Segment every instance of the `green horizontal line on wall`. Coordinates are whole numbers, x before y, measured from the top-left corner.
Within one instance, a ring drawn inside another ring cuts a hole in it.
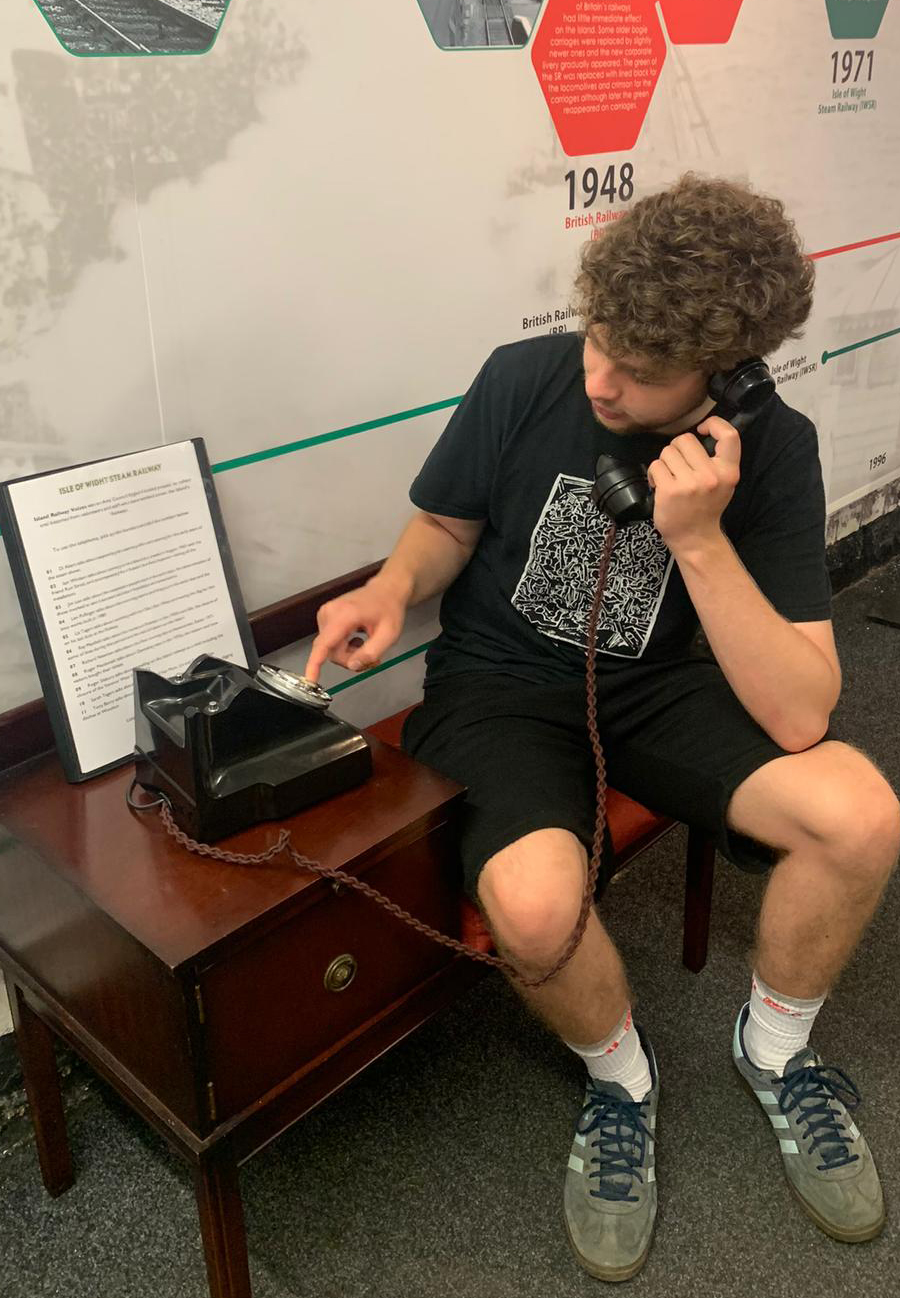
[[[463,400],[461,395],[361,423],[218,463],[212,466],[213,473],[218,473],[274,458],[345,437],[414,418],[458,405]]]
[[[253,464],[366,431],[386,426],[459,405],[463,398],[458,396],[411,409],[261,451],[227,460],[211,466],[213,474]],[[811,260],[822,258],[900,239],[900,231],[887,235],[809,254]],[[892,335],[886,334],[839,350],[823,353],[822,365],[831,357]]]
[[[339,439],[393,424],[459,405],[463,398],[457,396],[443,400],[360,423],[218,463],[212,466],[213,473],[219,473],[271,459]],[[882,236],[809,254],[811,261],[891,241],[900,239],[900,231]],[[838,352],[825,353],[825,357],[839,354]]]
[[[352,678],[344,681],[334,686],[328,687],[328,692],[333,695],[342,691],[399,664],[425,652],[433,642],[429,641],[421,645],[364,672],[360,672]]]
[[[898,328],[858,342],[830,351],[824,351],[822,355],[822,365],[827,364],[829,359],[875,343],[896,335],[900,334],[900,328]]]

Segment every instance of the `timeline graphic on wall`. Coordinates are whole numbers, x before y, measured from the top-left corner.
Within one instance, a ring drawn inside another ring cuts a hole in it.
[[[572,285],[582,245],[687,170],[741,179],[782,200],[818,270],[814,309],[803,335],[767,358],[781,395],[817,425],[833,540],[900,504],[900,0],[489,0],[5,0],[0,6],[0,203],[7,215],[6,256],[0,259],[0,477],[12,477],[198,435],[206,438],[248,607],[257,608],[388,554],[409,507],[407,487],[479,368],[494,347],[544,333],[578,330]],[[432,627],[424,607],[397,648],[398,663],[366,684],[326,680],[354,696],[383,693],[373,718],[410,702]],[[36,696],[37,686],[13,591],[0,573],[0,701],[10,707]],[[176,13],[206,24],[194,59],[172,34]]]
[[[745,0],[613,0],[417,0],[434,39],[444,49],[499,49],[527,44],[540,14],[541,21],[531,46],[531,60],[562,147],[568,156],[625,151],[636,145],[667,55],[667,39],[672,46],[728,43]],[[834,99],[850,102],[821,107],[823,113],[871,110],[878,106],[867,90],[875,68],[873,49],[834,51],[834,83],[841,88]],[[869,40],[877,36],[889,0],[823,0],[833,38]]]
[[[760,5],[747,0],[546,0],[526,14],[522,0],[418,0],[435,41],[443,49],[481,51],[529,43],[527,55],[566,165],[556,174],[564,182],[565,228],[580,238],[598,238],[647,184],[650,167],[663,176],[673,168],[660,162],[647,138],[647,117],[656,95],[662,98],[653,134],[680,97],[694,143],[705,137],[712,158],[722,154],[714,114],[727,106],[701,90],[686,66],[682,47],[724,47],[740,40],[743,21],[755,23],[755,46],[759,48]],[[803,345],[787,348],[770,362],[780,389],[802,403],[819,422],[822,456],[830,481],[832,503],[847,501],[859,491],[860,473],[873,482],[900,467],[900,429],[889,397],[897,392],[896,353],[900,338],[900,264],[895,223],[874,236],[834,248],[810,247],[812,258],[829,261],[821,269],[817,313],[809,325]],[[826,131],[843,132],[848,122],[876,119],[879,65],[876,41],[890,0],[807,0],[801,23],[816,25],[820,48],[831,36],[832,47],[804,59],[792,92]],[[534,299],[520,317],[523,333],[572,328],[571,310]],[[832,258],[857,252],[845,271],[833,268]],[[770,5],[769,24],[780,17]],[[832,304],[844,300],[847,315]]]

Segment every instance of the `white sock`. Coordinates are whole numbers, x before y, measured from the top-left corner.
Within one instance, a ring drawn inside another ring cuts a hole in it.
[[[805,1000],[788,997],[768,987],[754,971],[752,982],[749,1015],[744,1028],[744,1041],[749,1057],[758,1068],[769,1069],[781,1075],[792,1056],[806,1047],[815,1018],[826,997]]]
[[[568,1046],[585,1061],[590,1076],[598,1080],[618,1083],[637,1101],[643,1100],[652,1085],[648,1061],[632,1019],[630,1006],[622,1019],[613,1031],[604,1041],[591,1045],[580,1046],[567,1042]]]

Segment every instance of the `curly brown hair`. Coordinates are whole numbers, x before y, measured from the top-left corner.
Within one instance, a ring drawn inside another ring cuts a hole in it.
[[[788,339],[799,337],[812,305],[815,265],[803,254],[794,222],[785,216],[783,202],[734,182],[687,173],[666,191],[643,198],[582,251],[574,305],[586,331],[603,326],[605,351],[616,357],[632,352],[652,359],[661,367],[710,373],[728,369],[750,356],[766,356]]]

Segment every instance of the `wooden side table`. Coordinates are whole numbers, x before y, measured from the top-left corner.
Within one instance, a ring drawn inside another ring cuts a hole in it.
[[[190,854],[167,835],[155,812],[136,814],[125,806],[131,766],[76,786],[67,784],[54,755],[0,777],[0,962],[5,972],[44,1184],[56,1196],[73,1181],[53,1046],[57,1033],[121,1094],[192,1168],[212,1298],[251,1298],[238,1166],[477,979],[484,969],[423,937],[359,894],[298,870],[288,861],[252,866],[230,865]],[[372,738],[374,774],[365,784],[284,822],[298,851],[324,864],[353,871],[435,928],[458,936],[460,906],[452,821],[463,791],[454,783]],[[258,853],[274,843],[280,826],[264,823],[223,843],[235,852]]]

